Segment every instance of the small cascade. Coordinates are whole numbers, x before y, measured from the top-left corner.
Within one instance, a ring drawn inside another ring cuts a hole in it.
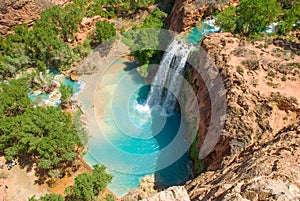
[[[157,72],[152,83],[151,89],[147,97],[146,106],[150,107],[150,108],[156,105],[160,106],[164,108],[167,114],[173,112],[175,108],[176,103],[181,87],[186,66],[186,62],[188,58],[189,54],[191,50],[191,47],[185,43],[181,41],[174,39],[169,46],[166,51],[161,61]]]

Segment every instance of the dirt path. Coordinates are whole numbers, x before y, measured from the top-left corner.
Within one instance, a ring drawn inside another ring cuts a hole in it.
[[[3,169],[0,169],[0,174],[3,175],[0,181],[1,186],[0,193],[0,198],[1,200],[10,201],[27,201],[31,196],[35,195],[39,196],[48,193],[47,189],[42,186],[35,184],[36,177],[34,171],[27,172],[26,167],[25,169],[21,169],[19,165],[14,166],[12,169],[8,170],[8,166],[4,165]],[[1,160],[2,165],[4,163],[4,159],[2,156],[0,160]],[[5,184],[9,188],[5,189]]]

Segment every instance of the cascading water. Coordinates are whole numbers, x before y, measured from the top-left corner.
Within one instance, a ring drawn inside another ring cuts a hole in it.
[[[88,121],[89,132],[93,134],[88,143],[89,150],[84,159],[91,165],[96,164],[102,164],[106,166],[109,173],[114,176],[113,180],[109,187],[116,195],[121,196],[125,194],[128,190],[137,188],[140,184],[141,178],[148,174],[154,174],[156,187],[166,187],[183,184],[191,177],[191,163],[188,152],[189,144],[185,139],[186,126],[180,113],[175,111],[178,96],[184,80],[183,75],[187,65],[187,60],[193,50],[192,45],[186,44],[191,41],[198,44],[199,40],[207,33],[215,31],[215,27],[201,26],[201,30],[194,31],[182,38],[185,42],[175,39],[171,43],[166,50],[150,87],[136,70],[135,66],[126,59],[119,59],[111,64],[109,70],[105,72],[97,86],[102,86],[92,90],[97,92],[92,96],[87,89],[81,96],[81,102],[86,103],[86,108],[94,108],[89,110],[88,116],[96,118],[94,121]],[[92,87],[94,83],[94,77],[91,77],[90,84],[86,86]],[[92,100],[86,99],[93,96]],[[94,107],[89,103],[94,103]],[[157,111],[155,106],[159,106]]]
[[[157,105],[163,108],[167,114],[172,112],[174,109],[176,104],[177,98],[181,88],[183,76],[185,70],[186,64],[191,48],[185,43],[181,41],[174,39],[167,49],[160,64],[157,72],[153,80],[150,92],[149,92],[147,100],[145,106],[149,108]]]

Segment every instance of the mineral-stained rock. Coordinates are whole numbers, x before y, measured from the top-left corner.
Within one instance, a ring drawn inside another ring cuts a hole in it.
[[[170,30],[181,33],[182,32],[187,32],[190,28],[202,20],[200,18],[211,15],[214,10],[216,9],[221,10],[225,7],[229,5],[237,5],[239,2],[239,0],[216,1],[212,0],[208,1],[204,0],[176,0],[172,10],[169,16],[168,17],[167,22],[170,26]]]
[[[190,201],[189,197],[186,190],[183,186],[173,186],[175,187],[171,187],[163,191],[158,193],[153,196],[148,198],[142,199],[142,201]]]
[[[220,72],[225,87],[226,97],[226,118],[222,134],[216,146],[202,161],[202,166],[206,171],[190,181],[185,186],[191,201],[206,200],[237,200],[241,201],[252,200],[300,200],[300,194],[300,106],[300,90],[296,87],[300,85],[299,74],[292,73],[297,67],[287,67],[289,63],[300,62],[300,57],[296,55],[287,61],[282,57],[270,54],[274,50],[279,51],[277,46],[270,44],[262,49],[263,42],[256,42],[252,44],[242,38],[235,38],[231,33],[215,33],[207,36],[202,40],[201,45]],[[196,149],[200,150],[206,136],[212,116],[211,110],[212,104],[209,92],[201,75],[194,68],[189,69],[190,82],[198,99],[199,111],[199,126]],[[261,61],[266,66],[267,70],[262,68],[258,69],[249,68],[241,62],[249,59]],[[273,82],[281,82],[281,87],[275,89],[268,84],[271,76]],[[291,77],[290,81],[281,81],[282,75]],[[280,49],[281,55],[287,55],[289,50]],[[186,111],[191,110],[186,105]],[[282,66],[278,68],[278,62]],[[272,70],[272,74],[268,73]]]
[[[277,133],[273,139],[263,143],[258,142],[248,147],[243,151],[236,155],[232,161],[227,166],[220,170],[214,171],[210,171],[187,183],[185,187],[188,191],[191,200],[251,200],[298,200],[300,197],[300,137],[300,123],[297,123],[284,128]]]
[[[4,36],[9,33],[12,33],[12,28],[19,24],[24,23],[28,24],[29,26],[33,24],[34,20],[38,18],[40,13],[47,8],[51,6],[56,5],[62,6],[71,1],[69,0],[1,0],[0,3],[0,35]]]

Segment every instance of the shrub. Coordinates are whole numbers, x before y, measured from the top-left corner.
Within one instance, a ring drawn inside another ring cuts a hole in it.
[[[268,72],[268,76],[272,77],[273,79],[275,77],[275,73],[271,70]]]
[[[236,28],[236,8],[232,6],[225,8],[218,16],[216,22],[217,25],[220,26],[221,30],[227,32],[234,32],[234,31]]]
[[[287,80],[286,76],[284,76],[280,79],[283,81],[286,81]]]
[[[300,2],[299,2],[295,4],[290,8],[292,9],[287,10],[284,12],[283,21],[278,24],[277,31],[278,34],[285,35],[289,33],[293,28],[293,24],[298,22],[296,21],[298,20],[299,22],[300,14]]]
[[[237,71],[239,74],[243,74],[244,73],[244,69],[242,67],[238,66],[237,67]]]
[[[254,60],[250,59],[248,60],[243,60],[242,63],[243,64],[247,67],[248,67],[249,70],[258,70],[259,68],[259,60]]]
[[[279,3],[275,0],[241,0],[239,6],[237,10],[238,20],[238,31],[246,35],[251,35],[255,33],[258,33],[264,30],[266,26],[277,20],[278,17],[281,11],[281,8]]]
[[[96,24],[96,42],[98,43],[102,43],[111,38],[115,36],[116,34],[116,30],[113,23],[108,22],[104,21],[98,21]]]

